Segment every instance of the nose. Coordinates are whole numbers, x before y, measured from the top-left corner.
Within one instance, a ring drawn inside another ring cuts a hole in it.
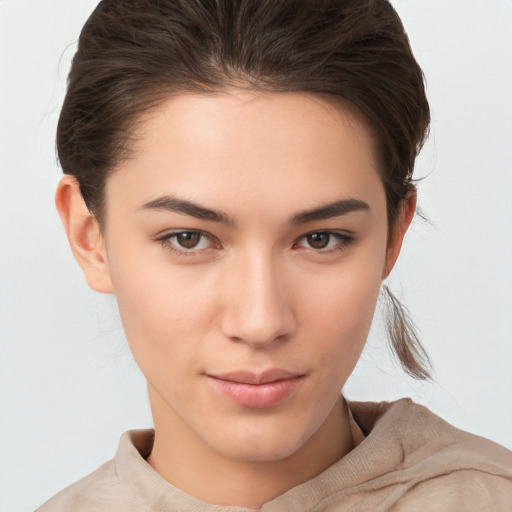
[[[287,286],[283,268],[278,265],[272,255],[253,254],[250,256],[242,257],[228,270],[229,274],[223,281],[223,292],[225,296],[225,307],[222,317],[222,330],[224,335],[233,341],[243,342],[254,348],[264,348],[277,341],[287,339],[296,331],[296,319],[293,312],[291,291]]]

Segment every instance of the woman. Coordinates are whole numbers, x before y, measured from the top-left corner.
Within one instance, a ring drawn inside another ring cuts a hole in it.
[[[512,497],[512,454],[495,443],[459,431],[408,399],[392,403],[347,403],[340,392],[358,360],[367,337],[382,283],[392,270],[415,211],[414,162],[429,127],[429,111],[421,74],[397,15],[387,2],[335,1],[140,1],[103,0],[83,28],[58,128],[58,156],[65,173],[55,198],[71,247],[92,290],[116,295],[130,349],[147,380],[155,431],[133,431],[122,436],[116,458],[40,507],[40,511],[67,510],[505,510]],[[428,359],[398,302],[390,296],[390,340],[405,370],[420,379],[429,377]]]

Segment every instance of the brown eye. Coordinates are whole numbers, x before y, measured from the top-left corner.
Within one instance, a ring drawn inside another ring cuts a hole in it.
[[[331,235],[328,233],[317,232],[319,233],[313,233],[306,236],[307,242],[311,248],[318,249],[322,249],[328,246],[330,239]]]
[[[317,231],[305,235],[298,240],[295,245],[296,248],[304,248],[315,251],[319,254],[332,254],[333,252],[342,251],[349,248],[350,246],[355,240],[354,236],[348,233],[333,231]]]
[[[178,244],[182,247],[188,249],[192,249],[196,247],[199,243],[202,237],[202,233],[190,231],[188,232],[182,232],[175,235],[175,239]]]
[[[192,256],[202,254],[205,250],[214,249],[219,249],[220,245],[216,239],[210,235],[201,231],[191,230],[185,230],[183,231],[177,231],[165,234],[156,240],[163,248],[181,256],[186,255]]]

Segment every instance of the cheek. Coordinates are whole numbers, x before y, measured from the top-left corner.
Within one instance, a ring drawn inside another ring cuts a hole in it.
[[[379,291],[379,283],[377,282],[369,286],[364,285],[368,283],[358,283],[353,287],[346,284],[332,301],[325,303],[324,307],[320,309],[319,314],[323,317],[322,328],[327,335],[326,339],[334,340],[338,338],[339,351],[343,356],[347,356],[351,353],[359,353],[365,342],[373,317],[375,306]]]
[[[193,365],[196,354],[200,353],[197,347],[206,336],[211,318],[215,317],[213,298],[207,276],[204,280],[193,274],[193,269],[182,267],[173,268],[164,258],[150,258],[141,251],[119,246],[112,249],[112,256],[111,274],[120,313],[127,339],[134,357],[144,374],[149,378],[148,372],[153,374],[160,366],[174,367],[174,372],[181,372],[185,368]],[[114,258],[115,254],[123,254],[123,258]]]
[[[358,360],[365,343],[372,322],[381,284],[381,267],[380,262],[383,258],[384,250],[380,250],[376,254],[382,254],[382,258],[372,259],[361,258],[331,274],[328,279],[324,279],[321,287],[312,282],[303,289],[302,312],[304,325],[309,324],[309,337],[315,340],[316,351],[325,359],[325,371],[339,372],[340,378],[347,378]]]

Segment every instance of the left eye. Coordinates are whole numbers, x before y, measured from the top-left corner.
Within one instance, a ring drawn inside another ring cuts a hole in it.
[[[304,247],[317,250],[321,250],[339,248],[341,249],[351,241],[350,237],[347,236],[340,233],[330,232],[313,232],[302,237],[297,244],[300,247]]]
[[[211,239],[204,233],[197,231],[179,231],[181,232],[170,233],[159,239],[163,246],[167,246],[174,250],[186,252],[188,251],[206,249],[211,245]]]

